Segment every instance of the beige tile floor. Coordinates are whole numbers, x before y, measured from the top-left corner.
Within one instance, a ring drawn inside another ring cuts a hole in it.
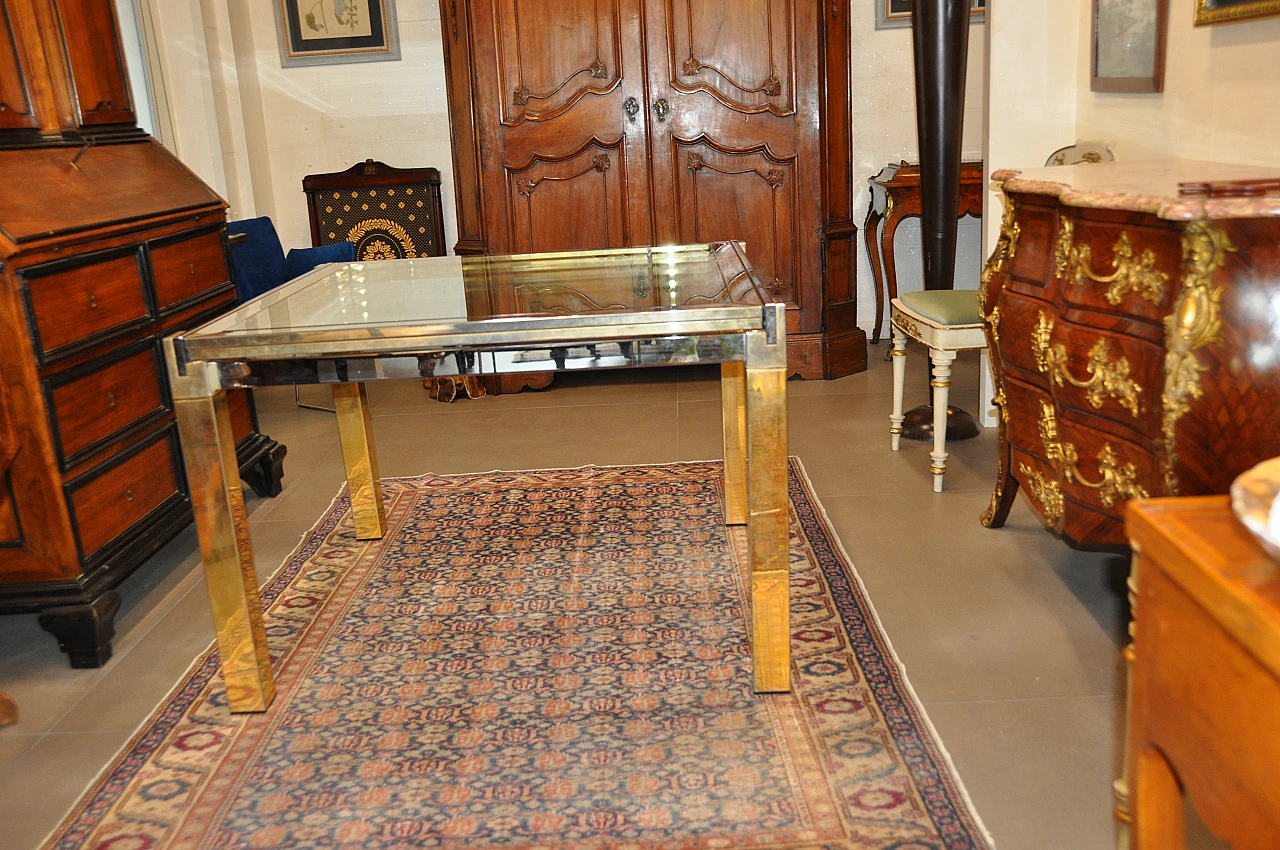
[[[1122,587],[1128,564],[1119,557],[1075,552],[1040,529],[1029,508],[1019,502],[1004,530],[985,530],[976,519],[988,502],[995,464],[995,431],[952,446],[945,494],[930,492],[927,445],[905,442],[901,453],[889,452],[890,372],[878,348],[866,373],[831,382],[789,383],[790,452],[801,457],[922,699],[1001,850],[1102,850],[1113,845],[1110,781],[1115,774],[1124,679],[1118,653],[1126,623]],[[189,528],[125,583],[113,660],[100,670],[72,670],[33,616],[0,617],[0,689],[20,703],[21,722],[0,732],[0,850],[34,848],[211,639],[212,632],[193,531]],[[561,376],[550,391],[438,404],[415,382],[378,385],[371,389],[381,469],[384,476],[699,459],[720,457],[718,383],[715,371],[688,369]],[[294,408],[290,390],[275,387],[258,394],[263,430],[289,447],[284,493],[276,499],[249,499],[258,574],[265,580],[329,503],[343,478],[333,417]],[[957,365],[953,399],[972,410],[977,399],[977,357],[964,355]],[[910,360],[908,398],[914,404],[925,397],[923,358],[918,350]],[[325,390],[307,387],[303,394],[321,402]]]

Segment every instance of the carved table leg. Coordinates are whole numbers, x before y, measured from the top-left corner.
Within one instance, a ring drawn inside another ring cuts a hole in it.
[[[38,616],[39,625],[56,637],[62,650],[68,654],[71,666],[78,669],[97,668],[105,664],[112,656],[111,640],[114,636],[114,617],[121,604],[120,596],[114,591],[109,591],[88,604],[56,607],[43,609]]]
[[[907,336],[891,323],[890,330],[893,342],[890,354],[893,361],[893,404],[890,419],[891,449],[897,452],[900,448],[900,441],[903,430],[903,405],[907,349]]]
[[[951,364],[957,356],[955,351],[950,351],[931,349],[929,353],[932,365],[931,385],[933,389],[933,403],[932,407],[934,420],[932,461],[931,470],[933,477],[933,492],[938,493],[942,492],[948,454],[946,448],[948,405],[951,370]]]
[[[790,691],[789,536],[786,389],[787,371],[784,304],[768,305],[765,310],[775,310],[773,330],[746,332],[746,413],[748,464],[748,531],[752,602],[754,690],[759,693]]]
[[[872,344],[880,343],[886,303],[884,284],[884,276],[878,244],[879,227],[884,217],[874,208],[874,200],[864,224],[864,238],[873,279],[873,286],[876,302]]]
[[[248,484],[255,494],[263,498],[279,496],[283,488],[283,461],[287,454],[287,447],[268,438],[261,438],[265,441],[256,459],[250,465],[240,467],[240,475],[243,481]]]
[[[748,514],[747,453],[745,366],[743,362],[727,362],[721,364],[722,409],[724,456],[725,521],[727,525],[747,525]]]
[[[897,297],[896,260],[894,250],[894,242],[897,228],[905,216],[892,204],[892,196],[889,196],[889,208],[886,213],[880,239],[881,247],[880,255],[883,265],[883,287],[885,291],[884,297],[886,302],[890,302]],[[886,354],[886,361],[892,355]]]

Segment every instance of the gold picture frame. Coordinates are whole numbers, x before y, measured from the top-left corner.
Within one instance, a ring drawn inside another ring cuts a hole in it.
[[[1269,16],[1280,15],[1280,0],[1195,0],[1194,24],[1198,26],[1243,21]]]

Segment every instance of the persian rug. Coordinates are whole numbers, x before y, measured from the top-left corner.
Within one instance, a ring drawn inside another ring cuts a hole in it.
[[[278,695],[267,714],[233,716],[228,713],[215,649],[207,650],[45,843],[48,850],[220,850],[224,848],[461,848],[666,850],[762,848],[781,850],[961,850],[990,844],[797,460],[791,459],[793,692],[763,696],[751,692],[745,533],[722,525],[721,464],[712,462],[387,479],[389,532],[382,541],[355,541],[347,497],[341,494],[263,592]]]

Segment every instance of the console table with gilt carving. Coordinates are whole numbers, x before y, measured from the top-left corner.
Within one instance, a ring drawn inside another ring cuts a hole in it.
[[[864,237],[874,281],[876,304],[875,322],[872,343],[879,343],[886,304],[898,295],[894,243],[897,228],[905,218],[921,215],[920,165],[903,162],[887,166],[868,181],[872,192],[864,227]],[[984,180],[983,161],[961,163],[959,215],[962,219],[966,215],[981,216],[983,211]]]
[[[1020,486],[1046,525],[1072,545],[1124,549],[1123,503],[1132,498],[1226,493],[1234,476],[1280,450],[1280,220],[1280,196],[1262,192],[1250,197],[1203,190],[1204,183],[1274,179],[1275,171],[1213,163],[1165,161],[996,172],[992,179],[1004,188],[1005,206],[1001,236],[983,272],[980,296],[996,386],[1000,439],[998,479],[984,525],[1002,526]]]

